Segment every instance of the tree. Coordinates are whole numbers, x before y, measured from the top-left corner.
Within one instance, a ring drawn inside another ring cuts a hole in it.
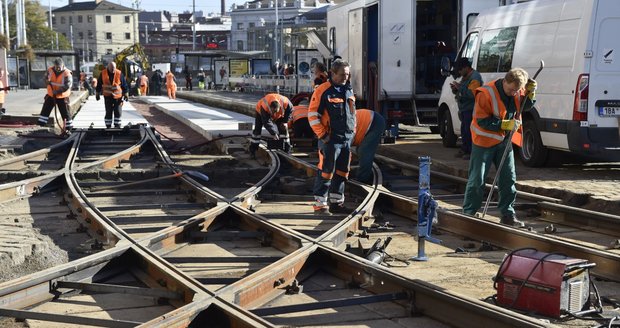
[[[47,26],[48,11],[42,7],[38,1],[32,0],[25,0],[25,8],[26,12],[25,16],[27,29],[26,30],[28,43],[31,49],[56,49],[56,32],[55,32]],[[15,43],[16,31],[16,27],[15,12],[16,0],[13,0],[8,4],[10,29],[11,44]],[[70,50],[71,48],[70,42],[62,34],[58,34],[58,49],[63,50]]]

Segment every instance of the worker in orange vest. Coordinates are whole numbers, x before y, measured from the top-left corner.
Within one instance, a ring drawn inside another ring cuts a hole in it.
[[[472,141],[472,151],[470,159],[468,180],[464,197],[463,212],[473,216],[481,206],[485,189],[485,180],[492,163],[499,172],[497,185],[499,189],[499,200],[498,207],[501,213],[501,223],[517,227],[523,227],[524,223],[515,217],[514,203],[516,198],[516,175],[513,152],[510,142],[507,138],[511,131],[518,130],[521,123],[516,116],[521,108],[521,102],[526,101],[523,107],[525,111],[531,109],[535,102],[536,81],[528,78],[528,73],[520,68],[512,68],[504,77],[493,81],[475,90],[475,103],[473,117],[471,125]],[[513,134],[512,141],[520,145],[521,132],[517,131]],[[505,148],[509,147],[503,166],[499,167]]]
[[[144,96],[146,96],[148,91],[149,79],[145,71],[140,77],[139,82],[141,95]]]
[[[358,109],[356,112],[356,128],[352,146],[356,146],[356,152],[358,159],[358,167],[356,175],[356,179],[362,183],[371,184],[373,180],[372,166],[376,151],[381,141],[381,136],[385,130],[386,124],[385,120],[379,113],[366,109]]]
[[[99,78],[99,83],[96,89],[96,100],[100,101],[100,95],[103,94],[105,107],[105,117],[104,119],[106,128],[110,128],[113,121],[115,129],[121,127],[122,106],[123,101],[128,101],[128,86],[124,75],[120,70],[116,69],[116,65],[113,61],[107,64],[107,69],[103,70]]]
[[[170,71],[168,71],[165,76],[166,82],[166,86],[169,99],[176,99],[176,88],[177,90],[176,80],[174,74]]]
[[[55,58],[53,66],[48,68],[45,77],[45,82],[47,86],[47,93],[44,98],[44,102],[38,119],[38,123],[41,127],[47,125],[50,113],[55,106],[57,107],[65,123],[64,130],[69,131],[72,127],[72,118],[68,110],[69,98],[73,81],[72,72],[65,68],[63,58]]]
[[[308,119],[308,106],[304,105],[298,105],[294,107],[291,115],[290,124],[291,129],[292,127],[294,138],[314,138],[315,134],[310,126]]]
[[[250,153],[253,157],[258,149],[263,126],[271,135],[274,140],[278,140],[282,139],[284,142],[284,150],[289,153],[291,146],[288,131],[286,124],[289,120],[293,108],[292,104],[288,98],[279,94],[272,93],[267,95],[258,101],[255,108],[256,110],[254,128],[249,149]]]

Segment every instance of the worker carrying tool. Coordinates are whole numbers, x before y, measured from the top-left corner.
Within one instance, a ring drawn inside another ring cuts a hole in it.
[[[64,130],[68,131],[72,129],[72,118],[68,109],[69,99],[73,82],[73,77],[71,71],[65,67],[63,59],[59,57],[54,60],[54,65],[48,68],[45,77],[45,83],[47,86],[47,93],[44,98],[44,102],[38,119],[38,123],[41,127],[47,125],[50,113],[56,106],[65,122]]]
[[[110,128],[113,122],[116,129],[121,127],[122,106],[123,100],[128,102],[128,86],[123,73],[116,68],[116,63],[112,62],[109,62],[106,69],[102,71],[99,80],[96,91],[96,100],[100,101],[100,95],[103,94],[105,107],[105,115],[104,120],[106,128]]]
[[[469,175],[464,198],[463,210],[465,214],[473,215],[480,209],[485,189],[485,179],[491,165],[495,165],[497,172],[499,195],[498,207],[501,213],[501,223],[517,227],[524,227],[524,223],[516,218],[515,211],[513,206],[516,198],[516,175],[514,159],[511,142],[508,137],[512,136],[512,142],[521,145],[520,120],[520,110],[530,110],[535,102],[536,81],[528,78],[528,74],[523,68],[512,68],[504,77],[493,81],[475,90],[475,103],[471,130],[473,142],[469,168]],[[505,162],[501,162],[506,151]]]
[[[271,135],[274,140],[283,140],[283,150],[289,152],[291,147],[287,125],[293,108],[291,101],[286,97],[275,93],[271,93],[259,100],[256,105],[256,111],[254,128],[249,149],[251,155],[254,157],[255,153],[259,146],[263,125]]]
[[[367,109],[358,109],[356,112],[356,130],[352,145],[356,147],[356,152],[358,159],[358,167],[356,175],[356,179],[362,183],[371,184],[373,180],[372,164],[377,148],[381,141],[381,137],[386,127],[385,119],[378,113]]]
[[[335,212],[344,213],[349,212],[344,206],[345,195],[344,197],[345,182],[348,178],[351,154],[350,146],[355,132],[356,116],[355,98],[350,82],[350,66],[348,62],[341,60],[335,60],[331,68],[331,76],[328,82],[322,84],[314,90],[309,107],[308,117],[310,125],[319,140],[319,158],[318,169],[313,192],[315,200],[313,205],[314,213],[318,215],[329,215]]]

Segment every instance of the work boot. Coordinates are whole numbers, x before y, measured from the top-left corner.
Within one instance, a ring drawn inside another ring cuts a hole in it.
[[[120,130],[121,126],[120,124],[119,124],[114,124],[114,128],[119,128]]]
[[[342,204],[333,203],[329,205],[329,210],[331,213],[344,214],[350,214],[354,211],[351,209],[346,207]]]
[[[500,223],[514,227],[519,228],[523,228],[525,227],[525,223],[517,219],[515,215],[513,214],[511,215],[505,215],[501,217]]]
[[[317,215],[322,215],[331,216],[332,214],[329,209],[329,208],[324,206],[322,207],[318,207],[314,206],[314,214]]]

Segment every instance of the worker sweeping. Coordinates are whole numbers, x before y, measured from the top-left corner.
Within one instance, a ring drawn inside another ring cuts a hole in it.
[[[516,218],[514,207],[516,196],[516,174],[512,147],[507,137],[512,135],[512,142],[520,145],[522,136],[519,132],[512,134],[511,131],[518,130],[521,123],[518,119],[520,114],[519,109],[526,111],[532,108],[535,102],[536,81],[528,78],[528,73],[521,68],[512,68],[504,77],[493,81],[475,90],[475,104],[471,127],[472,139],[472,150],[469,168],[469,176],[466,188],[463,207],[463,213],[473,215],[480,209],[485,189],[485,179],[492,163],[498,171],[499,202],[498,207],[502,217],[500,223],[517,227],[523,227],[524,223]],[[500,165],[505,150],[507,154],[504,162]]]
[[[293,108],[291,101],[287,97],[274,93],[268,94],[257,102],[254,128],[249,149],[250,154],[254,157],[259,145],[263,125],[275,140],[283,139],[284,143],[284,150],[288,152],[291,148],[287,125]]]
[[[44,102],[38,120],[38,124],[41,126],[46,126],[51,112],[56,106],[65,122],[64,130],[68,131],[72,129],[72,118],[68,107],[69,101],[69,97],[71,93],[71,87],[73,83],[73,77],[71,71],[64,66],[64,62],[61,57],[54,59],[54,65],[48,68],[45,77],[45,83],[47,86],[47,93],[44,98]]]

